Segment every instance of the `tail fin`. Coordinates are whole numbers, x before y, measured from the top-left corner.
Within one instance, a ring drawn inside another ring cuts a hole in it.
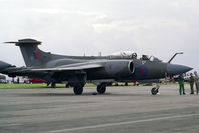
[[[51,54],[49,53],[47,53],[43,51],[38,48],[38,45],[41,45],[41,42],[33,39],[21,39],[23,40],[18,40],[18,42],[5,42],[8,43],[15,43],[16,46],[19,46],[23,57],[26,65],[28,67],[41,67],[46,64],[50,59],[51,61]]]

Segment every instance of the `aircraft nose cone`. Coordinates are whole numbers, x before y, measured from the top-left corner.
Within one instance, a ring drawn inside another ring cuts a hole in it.
[[[0,61],[0,70],[5,68],[11,66],[11,65],[5,62]]]
[[[168,64],[167,67],[167,73],[170,75],[177,75],[185,73],[193,69],[194,68],[191,68],[187,66],[174,64]]]

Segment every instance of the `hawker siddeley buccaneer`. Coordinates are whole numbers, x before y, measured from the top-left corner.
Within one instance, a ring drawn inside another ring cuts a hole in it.
[[[47,84],[51,84],[52,87],[55,88],[57,83],[65,83],[73,87],[73,90],[76,95],[82,95],[84,85],[89,82],[97,83],[97,92],[101,94],[105,93],[107,83],[114,81],[124,81],[140,80],[157,79],[164,78],[166,72],[168,76],[169,75],[176,75],[184,73],[191,70],[192,68],[186,66],[174,64],[169,64],[173,58],[168,62],[163,62],[157,58],[144,55],[139,60],[136,53],[132,53],[128,54],[124,52],[118,54],[114,54],[107,56],[70,56],[58,55],[52,54],[48,52],[44,52],[37,47],[42,43],[36,40],[30,39],[23,39],[16,42],[6,42],[9,43],[13,43],[17,46],[19,46],[25,62],[26,67],[16,67],[4,62],[0,61],[0,73],[6,74],[11,77],[18,76],[27,76],[29,77],[47,81]],[[157,94],[157,90],[153,90],[153,94]]]

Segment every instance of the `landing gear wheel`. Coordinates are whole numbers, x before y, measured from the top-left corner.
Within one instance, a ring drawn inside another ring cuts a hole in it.
[[[152,88],[151,93],[152,95],[156,95],[159,91],[160,86],[158,85],[155,86],[157,87]]]
[[[155,86],[153,89],[152,87],[151,93],[152,95],[156,95],[158,92],[158,90]]]
[[[97,88],[97,92],[100,94],[104,94],[106,90],[106,85],[104,84],[100,84],[102,85],[98,85]]]
[[[51,88],[56,88],[56,83],[52,82],[51,84]]]
[[[74,87],[73,90],[75,95],[81,95],[83,91],[83,87]]]

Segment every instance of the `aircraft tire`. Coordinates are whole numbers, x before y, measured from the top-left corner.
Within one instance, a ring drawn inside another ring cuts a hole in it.
[[[100,94],[104,94],[106,91],[106,85],[104,84],[100,84],[102,85],[98,85],[97,88],[97,92]]]
[[[75,95],[81,95],[83,92],[83,87],[74,87],[73,90]]]
[[[152,95],[156,95],[158,93],[158,89],[154,87],[153,89],[152,87],[151,93]]]

